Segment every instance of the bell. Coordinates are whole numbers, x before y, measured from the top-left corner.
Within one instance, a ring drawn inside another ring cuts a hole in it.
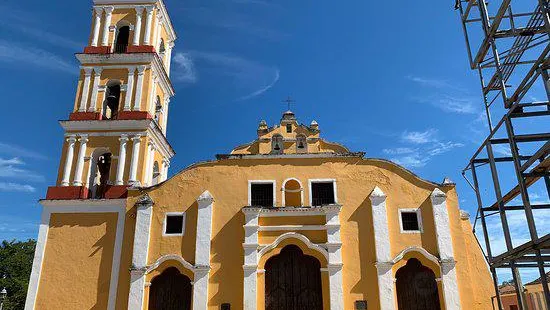
[[[302,141],[300,141],[298,147],[299,148],[304,148],[304,145]]]
[[[278,143],[276,143],[274,149],[274,150],[278,150],[276,151],[280,150],[280,147]]]

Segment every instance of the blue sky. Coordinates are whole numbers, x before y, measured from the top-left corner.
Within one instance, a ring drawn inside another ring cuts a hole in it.
[[[193,162],[212,158],[217,153],[227,153],[235,146],[254,139],[258,122],[263,118],[270,124],[276,123],[287,106],[280,102],[289,94],[297,101],[293,108],[300,121],[306,123],[317,120],[326,139],[345,144],[354,151],[366,151],[366,156],[391,159],[407,167],[424,178],[439,182],[446,176],[456,182],[462,208],[475,215],[475,201],[473,193],[462,180],[460,173],[486,133],[478,79],[475,72],[469,70],[465,46],[457,12],[453,10],[454,1],[372,1],[350,0],[345,3],[332,1],[196,0],[165,0],[179,38],[173,55],[172,78],[177,93],[170,107],[168,137],[177,153],[171,164],[171,175]],[[5,116],[0,126],[5,133],[0,140],[0,239],[23,239],[36,237],[40,210],[36,200],[45,197],[46,187],[55,183],[62,141],[62,131],[56,120],[66,119],[73,104],[78,71],[73,54],[83,50],[90,31],[91,17],[91,1],[66,1],[45,6],[39,0],[21,1],[5,0],[0,5],[0,10],[10,13],[0,21],[0,70]]]

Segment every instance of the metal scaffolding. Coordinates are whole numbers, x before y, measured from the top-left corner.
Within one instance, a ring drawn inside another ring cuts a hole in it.
[[[496,0],[490,3],[476,0],[456,0],[455,8],[459,11],[471,69],[478,71],[482,90],[484,106],[489,133],[472,157],[462,173],[475,192],[478,206],[473,232],[479,220],[482,226],[487,260],[492,274],[499,308],[503,310],[499,290],[497,269],[505,268],[511,271],[520,309],[528,309],[519,271],[520,268],[537,268],[542,283],[546,308],[550,310],[550,295],[545,267],[550,267],[550,229],[547,225],[537,225],[537,216],[541,212],[550,212],[550,204],[537,202],[533,197],[533,186],[546,190],[547,200],[550,195],[550,86],[548,70],[550,66],[550,35],[549,0],[514,0],[514,7],[519,13],[512,11],[512,0]],[[525,231],[529,233],[527,240],[514,237],[514,231],[510,229],[509,218],[520,211],[525,218]],[[504,253],[495,254],[494,223],[501,229],[505,245]],[[536,100],[541,92],[547,100]],[[492,120],[500,118],[496,125]],[[492,226],[488,229],[489,221]]]

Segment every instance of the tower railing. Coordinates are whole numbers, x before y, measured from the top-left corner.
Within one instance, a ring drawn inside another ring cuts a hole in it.
[[[462,173],[475,192],[478,208],[474,225],[474,233],[479,220],[482,228],[486,256],[493,278],[499,310],[503,309],[499,288],[497,269],[507,269],[511,271],[519,309],[528,309],[519,268],[536,268],[543,287],[544,304],[550,310],[550,292],[545,268],[550,267],[550,227],[542,223],[539,216],[550,215],[550,85],[548,70],[550,66],[550,24],[548,0],[497,0],[489,3],[477,0],[456,0],[455,8],[459,11],[471,69],[478,72],[488,128],[488,134],[465,168]],[[497,254],[499,245],[494,241],[502,235],[506,250]],[[526,225],[526,229],[516,229],[518,214],[522,220],[518,223]],[[546,199],[535,193],[537,187],[545,191]],[[512,10],[512,3],[523,11],[518,14]],[[528,232],[528,237],[518,237],[523,231]],[[539,88],[543,89],[543,101],[536,98],[541,96]],[[499,120],[495,125],[493,119]]]

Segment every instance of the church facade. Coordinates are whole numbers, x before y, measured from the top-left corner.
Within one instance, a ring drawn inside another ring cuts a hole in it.
[[[460,210],[455,185],[447,179],[441,183],[430,182],[387,160],[370,158],[322,138],[319,124],[313,120],[309,125],[300,124],[292,111],[285,112],[277,125],[269,126],[263,121],[257,126],[255,140],[213,160],[194,164],[167,180],[169,164],[174,154],[166,136],[169,103],[174,91],[170,81],[170,61],[176,35],[162,0],[93,0],[92,29],[87,48],[76,56],[81,66],[74,107],[68,119],[60,122],[65,132],[58,179],[41,202],[43,210],[25,309],[264,309],[268,310],[289,309],[491,309],[492,280],[482,253],[472,232],[468,214]]]

